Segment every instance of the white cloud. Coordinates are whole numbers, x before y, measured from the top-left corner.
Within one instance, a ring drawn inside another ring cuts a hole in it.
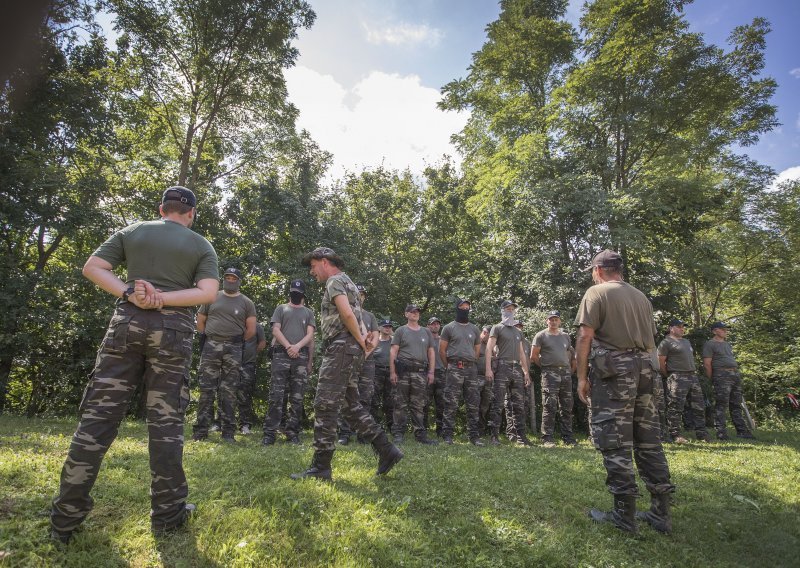
[[[327,176],[334,178],[341,177],[345,171],[359,171],[364,167],[375,167],[382,164],[389,168],[403,170],[408,168],[414,173],[420,173],[427,164],[435,163],[445,153],[457,158],[456,151],[449,141],[450,136],[463,128],[467,119],[466,113],[442,112],[435,107],[441,95],[438,90],[421,85],[419,76],[402,76],[373,71],[348,91],[331,77],[301,66],[287,70],[286,76],[290,99],[300,110],[298,127],[308,130],[322,148],[334,154],[334,166]]]
[[[394,25],[378,27],[374,27],[364,21],[363,26],[366,32],[366,38],[369,44],[380,45],[386,44],[396,46],[424,44],[431,47],[437,46],[444,37],[444,33],[437,28],[433,28],[425,24],[413,24],[402,22]]]
[[[768,189],[770,191],[776,191],[779,185],[785,182],[792,180],[800,180],[800,166],[795,166],[784,170],[777,175],[773,180]]]
[[[794,77],[800,79],[800,67],[792,69],[789,73]]]

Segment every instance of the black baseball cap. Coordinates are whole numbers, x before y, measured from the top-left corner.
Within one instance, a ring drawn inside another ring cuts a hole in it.
[[[728,327],[725,323],[721,322],[717,321],[719,322],[715,322],[711,325],[711,329],[719,329],[717,328],[725,329]]]
[[[406,313],[415,311],[420,312],[421,310],[419,306],[415,304],[408,304],[405,308],[404,312]]]
[[[302,264],[306,266],[310,266],[311,260],[318,260],[326,258],[339,268],[343,267],[344,265],[343,261],[340,256],[336,254],[334,250],[328,247],[317,247],[311,252],[305,255],[302,260]]]
[[[686,326],[686,322],[683,321],[678,319],[672,319],[669,324],[669,327],[678,326]]]
[[[561,318],[560,311],[556,310],[553,310],[547,313],[547,319],[554,318],[552,317],[556,317]]]
[[[510,300],[504,300],[501,304],[501,309],[503,309],[510,306],[518,307],[518,304]]]
[[[223,276],[232,275],[236,276],[239,280],[242,280],[242,276],[241,272],[237,269],[232,267],[225,269]]]
[[[367,290],[365,286],[362,284],[356,284],[356,287],[359,293],[366,294]]]
[[[177,201],[183,203],[192,207],[196,207],[197,200],[195,194],[187,188],[180,186],[173,186],[166,189],[163,194],[161,202],[163,204],[169,201]]]
[[[303,280],[297,279],[291,281],[289,288],[290,292],[295,291],[299,292],[305,295],[305,284]]]
[[[586,268],[586,271],[592,270],[594,267],[607,268],[618,268],[622,266],[622,257],[617,252],[607,249],[596,254],[593,258],[589,267]]]
[[[384,320],[380,320],[379,325],[381,327],[394,327],[392,321],[389,319],[382,319]]]
[[[428,320],[427,324],[430,325],[436,322],[440,323],[440,324],[442,323],[440,319],[437,317],[433,316]]]
[[[472,303],[469,299],[465,298],[457,298],[455,301],[455,308],[459,308],[461,304],[465,303],[469,304],[470,308],[471,308]]]
[[[514,320],[514,326],[517,327],[523,328],[524,327],[523,323],[519,320]]]

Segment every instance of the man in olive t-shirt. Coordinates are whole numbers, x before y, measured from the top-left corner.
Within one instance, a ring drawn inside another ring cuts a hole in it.
[[[190,190],[176,185],[164,191],[159,211],[163,219],[132,224],[115,233],[92,254],[83,267],[83,275],[101,289],[119,298],[98,354],[80,409],[81,417],[61,472],[59,492],[52,504],[50,537],[66,544],[94,506],[90,493],[98,474],[103,458],[116,436],[134,391],[143,383],[148,393],[146,400],[151,477],[151,528],[156,535],[174,530],[185,523],[195,505],[186,503],[188,487],[182,464],[184,417],[189,400],[188,369],[191,360],[194,317],[191,307],[213,301],[218,291],[218,264],[216,252],[207,240],[190,230],[196,215],[196,197]],[[128,270],[124,282],[114,274],[114,269],[124,264]]]
[[[394,389],[390,379],[390,370],[389,361],[391,346],[391,340],[395,329],[390,319],[383,319],[379,324],[379,339],[373,354],[375,362],[374,392],[371,407],[371,413],[376,422],[383,425],[387,432],[391,432],[393,418],[394,398]]]
[[[227,268],[223,278],[223,288],[213,303],[201,306],[197,316],[197,329],[201,336],[201,355],[198,373],[200,386],[200,395],[196,421],[193,427],[193,441],[207,440],[210,426],[214,418],[214,402],[218,391],[222,438],[223,442],[234,442],[236,429],[235,412],[240,384],[239,379],[242,365],[243,343],[255,335],[256,321],[256,310],[253,302],[239,291],[242,278],[241,272],[235,268]]]
[[[739,438],[751,439],[755,438],[744,419],[742,408],[743,401],[741,376],[730,343],[726,342],[728,330],[726,325],[721,322],[715,322],[711,327],[713,337],[705,343],[702,354],[705,372],[712,381],[715,398],[715,423],[718,440],[728,440],[726,421],[726,410],[729,409],[737,434]]]
[[[243,348],[242,363],[240,378],[240,387],[238,391],[239,423],[241,433],[245,435],[250,434],[252,427],[257,420],[253,410],[253,395],[256,387],[258,354],[266,348],[266,338],[264,328],[260,323],[256,323],[256,334],[246,341]]]
[[[443,420],[445,404],[445,372],[446,366],[444,361],[440,357],[440,332],[442,328],[442,322],[438,317],[434,316],[428,319],[427,326],[433,337],[433,345],[435,356],[435,361],[434,382],[427,387],[427,398],[423,414],[425,429],[429,428],[430,407],[433,406],[435,422],[435,431],[437,436],[441,437],[443,430]]]

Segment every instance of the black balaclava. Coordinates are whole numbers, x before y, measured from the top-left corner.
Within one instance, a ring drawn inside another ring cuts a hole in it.
[[[464,300],[458,300],[455,306],[455,321],[459,323],[469,323],[469,317],[470,309],[463,309],[459,308],[460,304],[464,303]]]
[[[290,297],[290,302],[295,305],[299,305],[301,304],[304,297],[304,293],[297,291],[290,291],[289,295]]]

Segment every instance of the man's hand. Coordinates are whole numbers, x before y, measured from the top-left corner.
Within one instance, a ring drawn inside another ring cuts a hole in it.
[[[494,374],[492,370],[491,369],[487,369],[489,370],[486,370],[485,377],[487,381],[492,382],[494,377]]]
[[[578,395],[581,401],[588,406],[590,405],[589,397],[590,393],[590,384],[587,378],[579,376],[578,381],[578,385],[577,389]]]
[[[286,350],[286,351],[290,358],[298,358],[300,354],[300,350],[298,349],[296,345],[290,345]]]
[[[134,294],[129,296],[129,300],[141,309],[155,309],[160,310],[164,304],[162,291],[154,287],[150,282],[143,280],[135,280],[134,289]]]
[[[525,374],[524,377],[524,385],[526,388],[530,386],[531,382],[529,374]]]
[[[428,385],[432,385],[434,382],[435,376],[435,372],[434,370],[430,370],[427,374],[428,380]]]
[[[396,385],[398,381],[398,376],[396,372],[392,372],[391,374],[390,372],[390,381],[392,385]]]

